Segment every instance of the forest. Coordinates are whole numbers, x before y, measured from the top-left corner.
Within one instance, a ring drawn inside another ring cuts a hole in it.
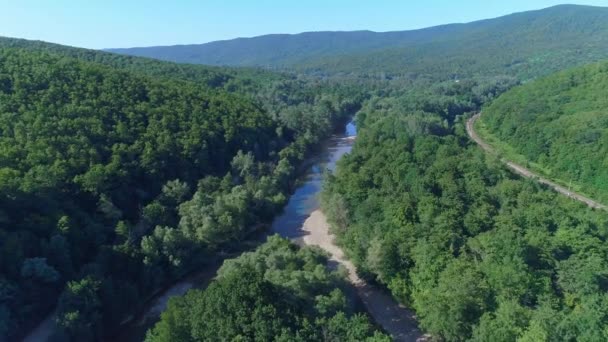
[[[237,65],[241,68],[176,63],[0,36],[0,341],[18,341],[52,311],[56,313],[54,341],[110,341],[157,293],[193,272],[241,252],[258,231],[264,231],[286,204],[306,160],[344,122],[355,116],[358,134],[352,152],[341,159],[334,174],[327,173],[320,201],[338,243],[364,280],[389,292],[397,301],[412,309],[422,330],[443,341],[608,341],[608,216],[511,173],[499,160],[506,155],[524,159],[531,168],[604,201],[608,201],[606,90],[608,64],[602,62],[547,75],[556,71],[607,58],[607,9],[582,6],[561,6],[472,23],[393,33],[350,32],[258,37],[202,46],[214,61],[197,59],[198,47],[117,52],[181,62]],[[365,312],[342,268],[335,268],[320,248],[301,247],[274,235],[256,247],[226,261],[208,287],[171,299],[159,322],[146,334],[146,341],[388,341],[392,339]],[[479,130],[501,150],[500,156],[487,155],[467,137],[464,124],[472,114],[483,111]]]
[[[494,86],[481,86],[475,82],[448,82],[431,87],[412,88],[372,97],[356,116],[359,132],[353,152],[340,160],[336,175],[328,177],[322,197],[323,206],[341,245],[363,275],[389,289],[395,298],[415,310],[420,326],[432,335],[447,341],[601,341],[607,339],[608,311],[608,251],[606,247],[608,216],[602,211],[595,211],[528,180],[523,180],[507,171],[496,157],[488,156],[465,135],[464,122],[468,115],[514,84],[497,79]]]
[[[160,322],[146,336],[146,342],[167,341],[286,341],[350,341],[389,342],[390,338],[377,330],[365,315],[357,312],[357,303],[353,302],[351,291],[342,270],[329,270],[326,257],[318,248],[306,247],[301,249],[288,241],[277,236],[273,236],[253,252],[249,252],[227,262],[221,267],[215,280],[203,291],[197,290],[189,291],[185,296],[172,299]]]
[[[608,203],[608,111],[608,100],[605,95],[605,91],[608,87],[608,63],[601,63],[567,70],[516,88],[505,94],[483,110],[482,123],[486,132],[498,142],[497,147],[505,154],[516,159],[518,155],[533,168],[553,179],[557,179],[565,186],[572,186],[602,202]]]
[[[226,82],[214,86],[200,81],[209,71],[192,65],[193,78],[181,76],[170,78],[171,66],[156,61],[157,71],[151,73],[144,59],[141,72],[127,70],[140,65],[120,56],[114,60],[130,67],[118,67],[69,56],[75,49],[53,54],[54,46],[45,49],[6,47],[0,50],[0,336],[16,339],[57,305],[57,322],[63,337],[81,341],[102,338],[111,334],[152,295],[172,281],[213,259],[218,249],[238,243],[262,224],[267,223],[283,205],[295,179],[298,166],[310,150],[358,107],[361,95],[349,88],[321,82],[311,83],[278,74],[262,79],[266,73],[244,71],[242,76],[225,75]],[[212,71],[214,79],[222,75],[220,69]],[[101,53],[100,60],[111,54]]]
[[[489,76],[506,74],[526,79],[553,72],[569,67],[608,58],[608,9],[604,7],[569,5],[559,5],[539,10],[512,14],[496,18],[461,24],[450,24],[415,30],[387,32],[357,31],[347,32],[307,32],[295,35],[277,34],[215,42],[199,45],[161,46],[125,49],[109,49],[109,51],[176,62],[225,66],[260,67],[333,77],[353,74],[384,78],[407,77],[433,77],[441,80],[477,76]]]

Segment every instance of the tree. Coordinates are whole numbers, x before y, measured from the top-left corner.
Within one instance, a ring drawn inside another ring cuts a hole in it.
[[[52,236],[49,242],[48,249],[48,259],[49,263],[55,267],[59,272],[69,278],[74,272],[73,265],[71,258],[70,246],[68,240],[62,235],[57,234]]]
[[[92,341],[100,337],[101,328],[100,324],[101,314],[101,302],[99,298],[98,293],[100,286],[100,282],[91,277],[87,277],[77,281],[73,281],[68,283],[58,302],[57,315],[56,322],[59,328],[65,331],[73,340],[84,341]]]
[[[196,341],[192,338],[191,331],[191,322],[193,318],[191,314],[190,300],[187,298],[195,295],[195,292],[190,291],[183,297],[170,299],[166,309],[161,315],[161,319],[152,329],[148,330],[145,340],[147,342],[180,341],[186,342],[191,341]]]
[[[518,341],[528,326],[531,311],[521,306],[515,301],[507,301],[499,304],[495,313],[487,312],[482,316],[478,325],[473,330],[473,334],[472,341],[494,341],[498,342]],[[527,336],[531,337],[535,334],[539,334],[538,330],[534,332],[530,331]]]
[[[45,283],[52,283],[58,281],[60,277],[60,274],[53,267],[48,265],[46,258],[29,258],[24,261],[21,270],[21,276],[25,278],[30,278],[35,281],[39,281]]]
[[[146,341],[246,340],[251,341],[389,341],[388,337],[373,328],[366,316],[352,312],[353,303],[343,292],[343,274],[327,268],[327,258],[319,249],[307,248],[300,249],[287,240],[272,236],[254,251],[243,254],[238,258],[225,261],[217,276],[205,290],[191,290],[185,296],[171,300],[161,320],[147,335]]]
[[[118,221],[123,215],[120,209],[115,206],[107,195],[102,194],[99,199],[98,205],[99,211],[103,213],[106,217],[108,219],[112,221]]]
[[[461,340],[471,335],[472,326],[491,305],[489,288],[482,275],[471,262],[461,259],[456,259],[447,266],[440,276],[436,287],[430,289],[427,296],[423,297],[416,305],[422,325],[427,328],[431,333],[435,333],[451,341]]]
[[[9,336],[18,336],[30,321],[40,320],[56,301],[67,280],[94,274],[101,283],[99,299],[103,305],[103,334],[110,332],[119,323],[141,309],[140,299],[148,298],[187,269],[204,266],[216,250],[230,247],[276,214],[286,199],[295,176],[295,168],[309,151],[330,133],[334,125],[352,114],[351,109],[364,99],[349,87],[328,81],[315,81],[258,70],[237,70],[180,65],[37,42],[0,38],[0,273],[24,292],[4,307],[9,310],[11,322]],[[293,108],[299,125],[291,131],[281,119],[279,113]],[[70,311],[63,316],[67,326],[81,321],[82,312]],[[21,271],[25,259],[46,258],[47,264],[28,262],[23,277]],[[191,201],[192,186],[199,185]],[[115,300],[131,296],[124,304]]]
[[[181,203],[185,201],[190,194],[190,188],[188,184],[177,179],[168,181],[163,187],[162,190],[162,202],[167,206],[171,207],[175,207]]]

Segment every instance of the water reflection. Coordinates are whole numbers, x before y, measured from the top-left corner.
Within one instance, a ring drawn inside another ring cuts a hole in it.
[[[353,138],[356,134],[356,127],[353,122],[349,122],[346,127],[343,133],[332,136],[322,151],[314,160],[313,164],[306,173],[300,186],[298,187],[290,198],[282,214],[275,219],[272,225],[272,232],[280,235],[286,238],[295,239],[301,237],[303,233],[301,229],[304,222],[312,212],[319,208],[318,195],[322,188],[323,174],[325,170],[334,171],[338,160],[345,154],[352,150]]]

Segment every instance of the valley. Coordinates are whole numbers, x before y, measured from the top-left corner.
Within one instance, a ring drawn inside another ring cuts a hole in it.
[[[560,5],[487,19],[403,31],[325,30],[295,34],[273,34],[193,44],[104,49],[87,49],[21,38],[0,37],[0,341],[114,341],[181,342],[210,341],[492,341],[603,341],[608,339],[608,145],[608,8],[583,5]],[[199,25],[210,25],[194,8],[212,10],[203,3],[183,5]],[[268,14],[282,9],[259,3],[245,14],[250,20],[265,7]],[[246,7],[234,5],[229,14],[216,17],[214,28]],[[283,13],[295,19],[311,6],[303,4],[301,10]],[[165,31],[184,30],[186,26],[172,25]],[[358,6],[342,10],[346,16]]]

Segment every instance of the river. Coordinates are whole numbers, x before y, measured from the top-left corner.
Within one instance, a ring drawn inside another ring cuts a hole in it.
[[[303,229],[303,223],[313,212],[319,208],[318,195],[322,189],[323,173],[327,169],[333,172],[335,169],[337,161],[345,154],[351,151],[356,133],[356,125],[351,121],[346,126],[342,133],[333,135],[319,154],[314,159],[314,163],[306,172],[300,184],[290,198],[281,215],[275,218],[272,224],[271,231],[291,240],[299,240],[305,233]]]
[[[275,233],[295,241],[301,240],[302,236],[306,234],[303,229],[304,223],[309,216],[319,208],[318,195],[322,188],[323,174],[326,169],[333,171],[338,160],[345,154],[351,151],[356,133],[356,127],[353,121],[349,121],[341,132],[334,134],[322,147],[317,155],[313,156],[309,167],[301,178],[298,186],[285,206],[283,212],[273,220],[269,234]],[[212,280],[221,264],[217,263],[213,265],[207,265],[204,270],[182,280],[169,288],[154,299],[141,316],[128,326],[114,341],[125,342],[142,341],[145,336],[145,332],[157,322],[171,297],[185,294],[191,288],[204,288]],[[47,340],[53,332],[53,314],[46,319],[24,339],[24,342],[37,342]]]

